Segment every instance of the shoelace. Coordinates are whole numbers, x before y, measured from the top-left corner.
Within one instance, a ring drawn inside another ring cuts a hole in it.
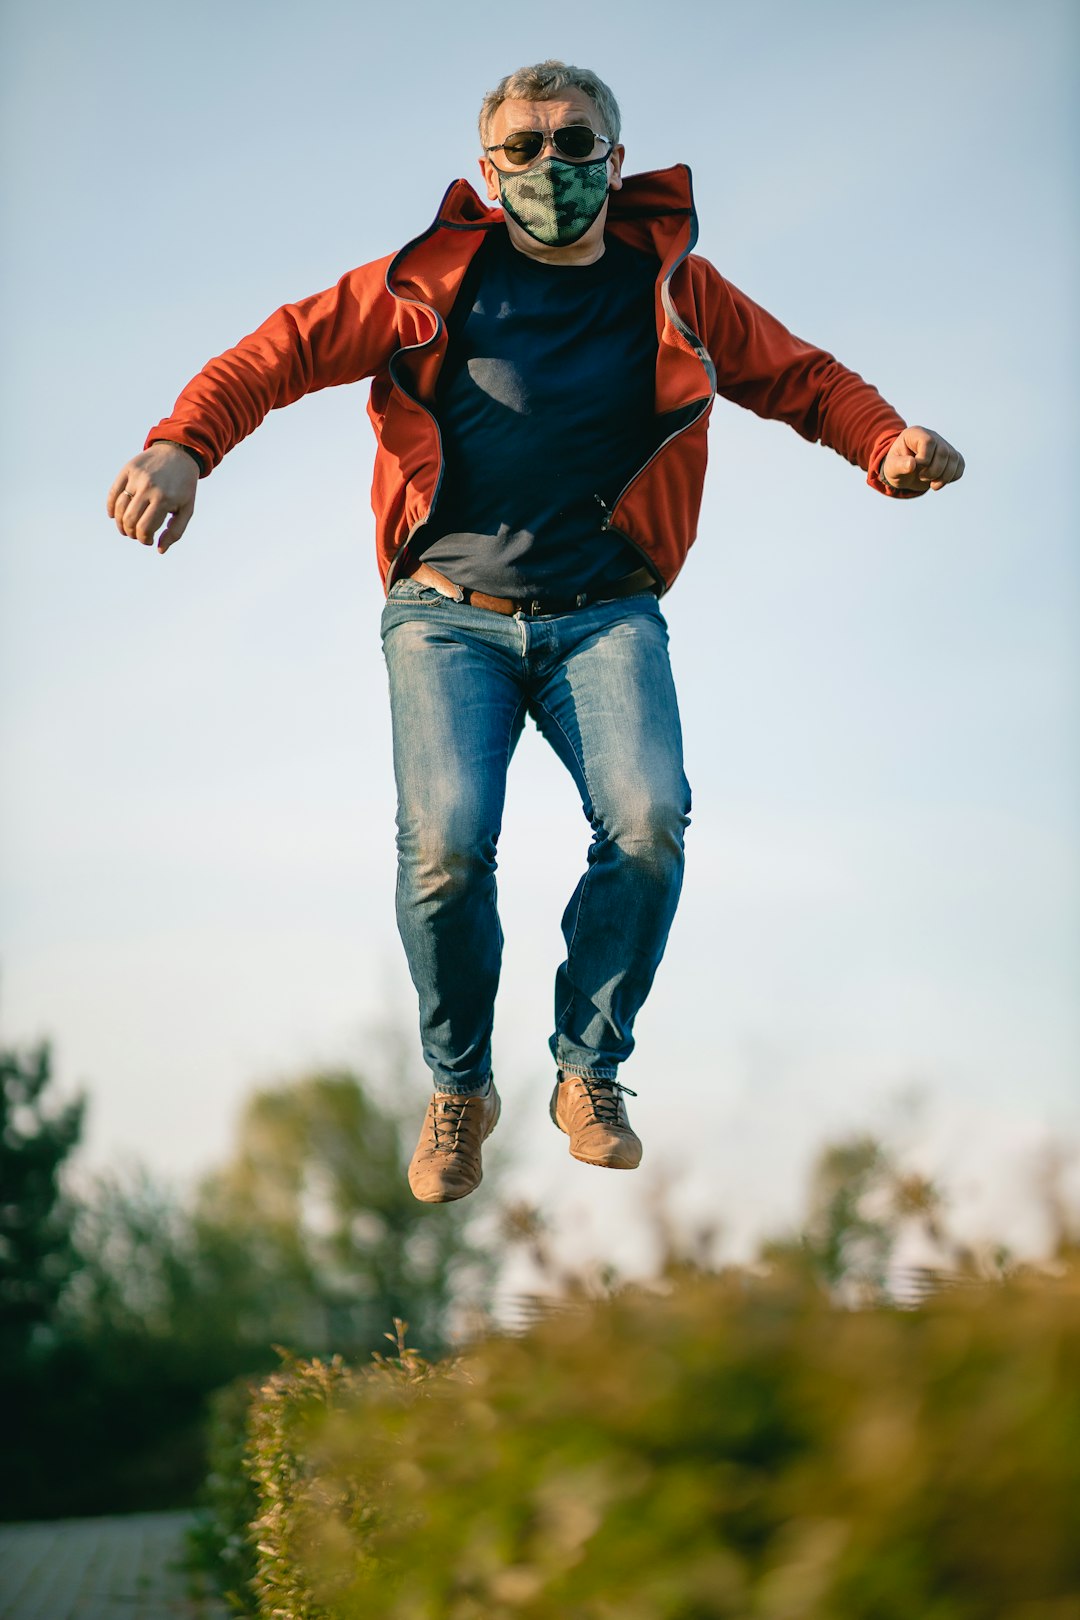
[[[592,1080],[584,1076],[566,1078],[580,1078],[588,1094],[594,1117],[599,1124],[618,1126],[620,1123],[621,1095],[637,1096],[636,1092],[617,1081]]]
[[[465,1109],[468,1102],[478,1100],[467,1094],[446,1093],[437,1100],[432,1111],[432,1128],[435,1151],[445,1147],[455,1147],[465,1117]],[[440,1127],[443,1128],[446,1139],[440,1143]]]

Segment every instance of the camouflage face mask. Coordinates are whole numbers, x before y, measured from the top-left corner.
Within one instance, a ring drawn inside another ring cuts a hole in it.
[[[569,245],[581,238],[599,215],[608,193],[607,157],[584,163],[574,163],[551,157],[520,174],[498,170],[500,197],[506,213],[533,238],[547,246]]]

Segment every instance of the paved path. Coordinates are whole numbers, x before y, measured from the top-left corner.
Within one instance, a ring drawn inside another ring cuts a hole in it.
[[[179,1566],[189,1513],[169,1512],[22,1524],[0,1524],[0,1620],[224,1620],[225,1610],[214,1603],[189,1597],[185,1573]]]

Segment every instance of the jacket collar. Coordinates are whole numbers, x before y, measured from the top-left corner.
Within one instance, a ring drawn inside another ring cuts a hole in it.
[[[664,262],[672,256],[681,257],[692,249],[698,235],[690,168],[682,163],[669,168],[625,176],[622,188],[609,197],[608,230],[630,244],[654,253]],[[468,180],[458,179],[450,185],[441,203],[435,224],[457,229],[483,229],[504,223],[503,210],[486,206]]]

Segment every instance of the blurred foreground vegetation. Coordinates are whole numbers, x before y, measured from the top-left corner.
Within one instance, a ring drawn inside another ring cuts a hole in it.
[[[1080,1243],[1064,1197],[1047,1185],[1053,1240],[1044,1265],[1018,1266],[1000,1244],[972,1253],[950,1235],[943,1192],[867,1135],[829,1144],[817,1157],[801,1228],[766,1244],[751,1266],[720,1266],[704,1233],[688,1241],[658,1213],[662,1261],[651,1284],[563,1273],[543,1217],[524,1207],[504,1211],[500,1241],[480,1247],[473,1224],[484,1201],[435,1210],[414,1202],[404,1179],[417,1108],[403,1118],[355,1075],[322,1073],[251,1096],[231,1156],[186,1202],[162,1194],[144,1177],[100,1179],[74,1198],[64,1171],[82,1132],[83,1103],[52,1104],[48,1047],[0,1054],[0,1367],[8,1397],[0,1514],[27,1517],[188,1504],[203,1479],[197,1556],[239,1615],[314,1620],[720,1620],[1077,1620],[1080,1615]],[[548,1278],[546,1310],[527,1334],[489,1334],[448,1355],[462,1299],[480,1303],[492,1281],[492,1252],[518,1244]],[[383,1331],[392,1317],[413,1322],[407,1346],[402,1323],[390,1354]]]
[[[800,1620],[1073,1620],[1080,1611],[1080,1264],[1066,1256],[1051,1270],[952,1287],[913,1310],[877,1303],[854,1310],[838,1305],[790,1255],[767,1270],[701,1274],[685,1268],[602,1300],[580,1300],[517,1338],[492,1338],[434,1369],[406,1349],[359,1372],[337,1360],[293,1364],[220,1416],[213,1497],[217,1513],[218,1575],[237,1614],[305,1620]]]
[[[705,1234],[688,1244],[669,1226],[666,1259],[651,1284],[569,1280],[528,1333],[489,1336],[436,1365],[407,1347],[401,1322],[394,1352],[354,1366],[342,1358],[294,1360],[267,1379],[226,1389],[216,1400],[212,1466],[193,1552],[236,1614],[262,1620],[652,1620],[1077,1620],[1080,1615],[1080,1243],[1052,1176],[1046,1191],[1055,1251],[1041,1265],[1016,1265],[999,1244],[974,1253],[949,1236],[943,1193],[867,1136],[826,1146],[814,1167],[803,1229],[768,1244],[754,1265],[715,1265]],[[505,1236],[525,1244],[552,1277],[557,1271],[542,1218],[524,1208],[509,1212]],[[915,1233],[934,1266],[898,1266],[899,1250]]]
[[[404,1176],[419,1113],[414,1098],[406,1119],[352,1073],[319,1074],[253,1094],[241,1115],[233,1157],[185,1200],[160,1189],[143,1174],[96,1179],[75,1197],[64,1172],[82,1134],[84,1102],[53,1103],[49,1047],[0,1052],[0,1375],[5,1393],[4,1470],[0,1471],[0,1518],[48,1517],[188,1505],[205,1474],[208,1401],[211,1393],[242,1374],[264,1373],[281,1364],[275,1344],[307,1356],[336,1350],[361,1360],[372,1353],[392,1317],[407,1314],[427,1355],[445,1351],[452,1312],[463,1298],[483,1300],[492,1267],[469,1235],[475,1208],[437,1213],[413,1200]]]

